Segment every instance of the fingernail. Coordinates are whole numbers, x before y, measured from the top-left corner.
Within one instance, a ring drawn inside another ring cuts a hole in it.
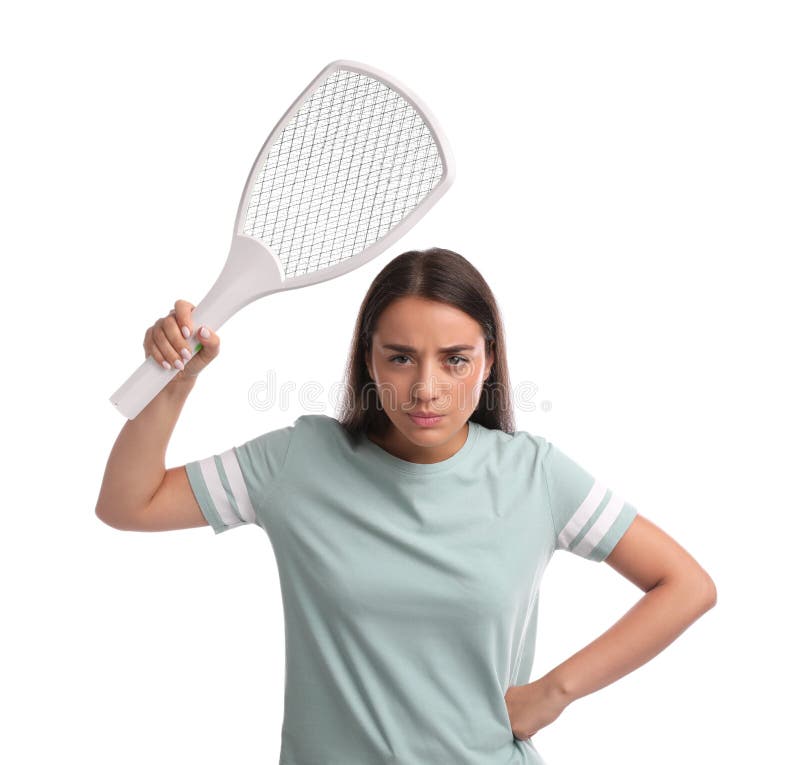
[[[182,370],[184,369],[184,365],[182,361],[179,359],[174,360],[174,365],[177,369]]]
[[[185,349],[181,349],[181,354],[183,358],[187,361],[191,360],[191,355],[189,351],[188,350],[184,348]]]
[[[188,327],[184,326],[182,326],[181,330],[184,337],[185,338],[189,338],[190,334]]]
[[[210,333],[208,329],[204,326],[203,326],[200,331],[200,336],[206,339],[210,337]]]
[[[168,371],[172,369],[172,368],[169,363],[165,360],[163,361],[162,362],[162,366]]]

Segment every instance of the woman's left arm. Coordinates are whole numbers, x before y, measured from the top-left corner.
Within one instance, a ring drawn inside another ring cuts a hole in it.
[[[528,685],[512,686],[505,695],[515,737],[528,738],[555,719],[568,704],[608,685],[649,661],[672,642],[704,613],[716,604],[716,588],[710,576],[684,548],[656,525],[639,513],[604,561],[645,592],[644,596],[607,631],[542,677]]]

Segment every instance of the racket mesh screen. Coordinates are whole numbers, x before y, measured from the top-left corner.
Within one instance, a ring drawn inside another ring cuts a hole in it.
[[[437,145],[424,121],[410,103],[384,83],[360,73],[339,68],[311,93],[269,149],[251,190],[242,233],[263,241],[281,261],[286,279],[328,267],[362,252],[413,211],[440,180],[444,169]]]

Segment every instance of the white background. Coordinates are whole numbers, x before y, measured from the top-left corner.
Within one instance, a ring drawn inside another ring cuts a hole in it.
[[[249,165],[275,121],[323,66],[338,57],[367,62],[403,81],[429,105],[449,137],[458,167],[455,184],[416,228],[367,266],[339,279],[254,302],[220,329],[222,352],[194,389],[168,446],[167,468],[214,454],[310,412],[336,413],[298,399],[297,387],[315,379],[328,389],[340,381],[358,304],[377,271],[405,249],[441,246],[456,250],[476,264],[494,290],[506,323],[512,384],[536,384],[535,407],[517,411],[517,428],[543,434],[680,542],[711,573],[719,603],[649,663],[610,686],[577,701],[533,740],[549,765],[786,762],[795,745],[798,676],[794,547],[798,532],[797,301],[800,27],[791,2],[403,3],[162,2],[20,4],[4,14],[0,37],[3,78],[2,180],[4,444],[3,605],[0,760],[11,763],[277,763],[283,696],[283,625],[275,559],[262,529],[247,526],[216,537],[209,527],[156,534],[119,532],[96,520],[94,509],[105,463],[123,421],[107,399],[141,362],[144,331],[180,297],[197,304],[220,271]],[[608,566],[558,552],[543,582],[534,680],[603,632],[642,594]],[[283,405],[255,407],[248,391],[269,376],[291,389]]]

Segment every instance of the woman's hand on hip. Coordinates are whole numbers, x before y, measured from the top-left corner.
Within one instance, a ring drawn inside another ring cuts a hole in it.
[[[530,738],[537,732],[557,719],[569,703],[566,697],[542,678],[528,684],[509,687],[505,694],[505,698],[508,714],[512,729],[515,738],[522,740]]]

